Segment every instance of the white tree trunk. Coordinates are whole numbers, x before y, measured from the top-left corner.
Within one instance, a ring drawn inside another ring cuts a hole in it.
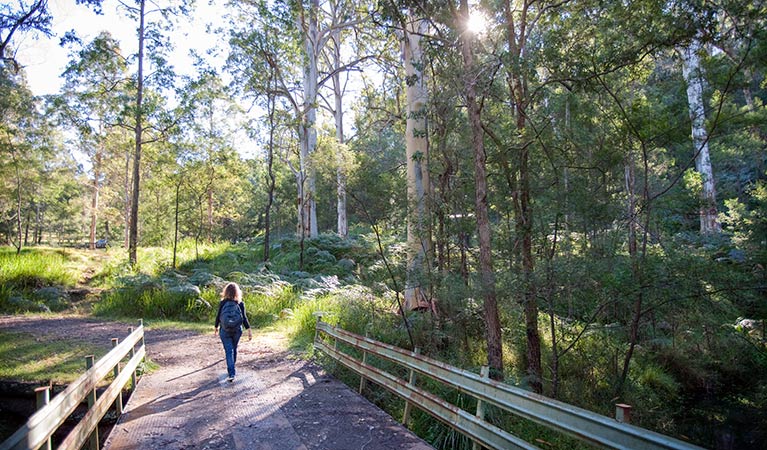
[[[687,85],[688,108],[692,126],[692,137],[695,153],[695,163],[697,172],[701,175],[703,184],[701,195],[700,218],[700,234],[709,234],[721,231],[721,227],[717,219],[716,195],[715,184],[710,158],[708,143],[708,136],[705,126],[705,114],[703,94],[704,82],[702,74],[700,57],[702,50],[701,42],[696,38],[688,46],[681,50],[683,64],[682,69],[684,79]]]
[[[408,200],[408,272],[405,293],[405,307],[410,310],[429,307],[429,302],[421,286],[421,281],[428,271],[429,255],[431,248],[428,207],[427,201],[430,189],[428,166],[428,147],[426,117],[427,89],[423,71],[424,63],[420,40],[426,32],[427,24],[425,20],[413,19],[406,24],[403,45],[403,60],[405,69],[407,90],[406,131],[407,196]]]
[[[304,179],[303,194],[301,203],[304,212],[298,216],[301,224],[302,236],[314,238],[318,235],[316,212],[316,175],[311,159],[317,145],[316,122],[316,117],[318,82],[318,25],[319,0],[311,0],[310,8],[302,19],[301,25],[304,32],[305,59],[304,76],[304,98],[301,122],[299,128],[300,150],[300,164]]]
[[[343,91],[341,86],[340,71],[338,70],[341,66],[341,47],[340,32],[337,28],[333,33],[333,46],[334,65],[333,86],[335,102],[334,112],[336,129],[336,136],[339,147],[336,160],[337,164],[337,231],[339,236],[346,237],[348,233],[346,186],[346,179],[345,166],[343,154],[343,149],[345,142],[343,126]]]

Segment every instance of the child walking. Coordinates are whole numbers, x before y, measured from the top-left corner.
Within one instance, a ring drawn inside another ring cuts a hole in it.
[[[245,305],[242,301],[242,292],[239,286],[235,283],[228,283],[221,293],[221,298],[215,322],[215,329],[221,340],[224,348],[228,375],[227,381],[233,382],[236,373],[235,366],[237,355],[237,347],[242,334],[243,327],[248,331],[248,339],[252,341],[252,334],[245,310]]]

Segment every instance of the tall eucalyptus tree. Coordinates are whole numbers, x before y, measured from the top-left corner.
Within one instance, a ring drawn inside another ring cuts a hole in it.
[[[128,16],[138,22],[137,35],[138,44],[137,57],[137,69],[135,79],[135,91],[133,115],[133,125],[135,144],[135,150],[133,158],[132,185],[130,211],[128,253],[130,265],[135,265],[137,260],[138,231],[142,145],[160,139],[172,124],[165,117],[165,123],[160,123],[157,116],[151,118],[151,114],[158,111],[150,111],[145,101],[147,83],[159,90],[170,87],[173,82],[173,71],[165,59],[165,53],[171,48],[171,44],[162,33],[172,26],[171,17],[189,14],[189,0],[169,1],[163,5],[151,0],[136,0],[136,4],[129,4],[121,0],[120,4]],[[150,58],[152,71],[148,77],[144,74],[145,52]],[[150,129],[154,131],[152,137],[145,137],[145,131]],[[153,19],[159,15],[159,20]],[[151,119],[155,119],[154,124]]]
[[[406,117],[405,141],[406,147],[408,216],[408,255],[407,282],[404,295],[406,308],[410,310],[433,307],[424,281],[430,267],[432,250],[430,226],[429,197],[431,189],[429,170],[429,143],[426,117],[427,113],[428,93],[425,71],[426,58],[422,48],[421,38],[426,35],[428,26],[427,18],[421,16],[421,11],[413,8],[403,17],[402,30],[402,59],[404,67],[407,106],[405,111]]]
[[[709,136],[706,126],[706,116],[704,95],[705,81],[703,74],[701,60],[704,55],[704,47],[699,36],[694,36],[688,45],[680,49],[682,64],[682,71],[686,86],[689,113],[692,130],[692,140],[695,158],[695,167],[701,178],[700,207],[699,213],[700,219],[700,233],[705,235],[720,232],[721,228],[718,219],[715,180],[709,149]]]
[[[520,242],[516,246],[522,265],[524,285],[520,300],[523,305],[526,325],[527,359],[527,370],[531,386],[535,392],[542,392],[541,346],[538,325],[538,312],[536,286],[534,277],[535,263],[533,248],[533,214],[531,194],[531,178],[535,176],[530,169],[530,153],[533,142],[526,132],[528,121],[528,108],[533,101],[530,90],[532,68],[528,61],[529,45],[539,19],[551,9],[562,3],[539,0],[525,1],[518,5],[510,0],[503,0],[501,13],[506,24],[507,54],[504,60],[508,86],[508,92],[514,111],[516,133],[523,141],[514,143],[517,150],[516,161],[518,166],[511,177],[516,226],[517,238]]]
[[[243,75],[239,82],[246,93],[255,96],[262,96],[271,90],[281,97],[293,110],[299,143],[299,168],[296,173],[298,189],[298,232],[303,237],[314,237],[318,236],[317,211],[316,172],[311,159],[317,147],[317,116],[321,89],[329,83],[333,82],[334,104],[331,108],[336,118],[336,135],[339,142],[343,142],[342,106],[336,106],[342,95],[340,73],[356,65],[356,60],[341,62],[342,44],[340,40],[345,30],[358,26],[363,19],[357,16],[353,2],[309,0],[272,4],[263,2],[248,6],[245,2],[239,2],[240,18],[257,27],[232,32],[233,51],[229,59],[230,70]],[[340,215],[344,215],[343,176],[341,173],[338,200]],[[276,77],[271,88],[267,75],[272,73]],[[342,233],[345,227],[345,220],[340,220]],[[323,55],[327,56],[324,65]]]
[[[471,140],[474,159],[475,201],[475,209],[479,250],[480,287],[483,299],[488,361],[494,379],[504,379],[501,326],[499,317],[492,255],[491,230],[488,209],[487,157],[484,146],[484,134],[481,117],[481,111],[477,91],[479,72],[475,63],[474,48],[477,44],[476,35],[468,26],[471,17],[467,0],[460,0],[458,10],[455,16],[456,26],[459,36],[464,67],[464,94],[471,133]]]

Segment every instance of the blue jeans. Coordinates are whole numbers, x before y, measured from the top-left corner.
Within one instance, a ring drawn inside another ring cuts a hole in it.
[[[225,353],[228,376],[233,378],[235,375],[235,365],[237,357],[237,346],[242,334],[241,328],[234,332],[227,332],[222,326],[219,330],[219,335],[223,345]]]

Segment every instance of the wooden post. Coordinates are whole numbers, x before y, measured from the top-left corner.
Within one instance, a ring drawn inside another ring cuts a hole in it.
[[[131,376],[131,391],[135,391],[137,384],[137,375],[136,370],[134,370]],[[135,346],[133,346],[129,352],[129,356],[131,360],[134,357],[135,353]],[[134,327],[130,327],[128,328],[129,332],[129,335],[133,335],[132,334],[134,330]]]
[[[141,341],[140,339],[140,344],[142,347],[145,346],[145,341],[144,334],[142,331]],[[139,319],[139,326],[142,327],[143,327],[143,319]]]
[[[360,375],[359,393],[362,394],[366,383],[366,378],[362,375]],[[362,361],[362,365],[366,364],[367,360],[367,352],[363,350]],[[369,332],[366,332],[365,338],[369,338]]]
[[[631,423],[631,412],[632,406],[625,404],[616,404],[615,417],[617,421],[623,423],[627,423],[627,424]]]
[[[316,311],[312,314],[316,317],[317,320],[317,324],[315,328],[315,342],[317,342],[318,341],[320,336],[319,329],[320,324],[325,313],[324,311]]]
[[[118,417],[122,414],[123,410],[122,393],[122,386],[115,401],[115,410]],[[113,372],[115,380],[118,378],[120,371],[120,363],[118,362],[114,368]],[[112,348],[116,348],[119,342],[118,338],[111,338]]]
[[[476,417],[484,421],[485,413],[485,403],[481,399],[477,399]],[[481,371],[481,377],[485,380],[489,380],[489,366],[482,366]],[[478,442],[474,441],[472,448],[474,450],[480,450],[482,447]]]
[[[43,386],[35,389],[36,399],[36,407],[38,410],[49,404],[50,400],[50,386]],[[51,442],[51,438],[49,437],[40,449],[47,450],[51,450],[52,447]]]
[[[406,426],[409,419],[410,413],[412,406],[409,400],[406,400],[402,423]],[[416,379],[415,376],[415,372],[412,368],[409,373],[409,377],[408,384],[409,387],[414,387]],[[413,350],[415,355],[420,355],[420,349],[421,348],[417,347]]]
[[[90,436],[89,443],[89,448],[92,450],[99,450],[99,446],[98,423],[96,426]],[[94,387],[87,396],[88,410],[92,408],[96,401],[96,387]],[[85,357],[86,361],[86,369],[91,369],[94,364],[94,355],[89,355]]]

